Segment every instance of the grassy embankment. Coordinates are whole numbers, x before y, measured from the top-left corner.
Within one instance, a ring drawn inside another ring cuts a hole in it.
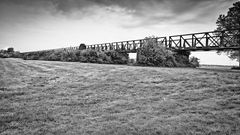
[[[0,134],[83,134],[152,134],[213,134],[240,134],[240,72],[223,69],[218,70],[183,68],[138,67],[121,65],[105,65],[82,63],[42,61],[26,61],[18,59],[0,59]]]

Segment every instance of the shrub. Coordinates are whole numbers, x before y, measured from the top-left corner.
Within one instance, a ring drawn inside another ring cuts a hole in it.
[[[88,50],[88,56],[87,54],[88,62],[93,63],[97,63],[98,56],[98,52],[94,50]]]
[[[194,67],[199,67],[200,66],[199,59],[195,57],[191,57],[190,60],[189,60],[193,68]]]
[[[114,64],[127,64],[128,60],[128,54],[125,52],[119,52],[112,50],[108,51],[104,53],[111,58],[111,62]]]
[[[126,53],[122,53],[114,51],[109,51],[103,52],[105,51],[89,50],[81,50],[81,51],[76,53],[77,56],[80,62],[98,63],[111,64],[126,64],[128,59],[128,54]]]
[[[96,63],[98,58],[98,55],[96,50],[83,50],[80,52],[79,61],[82,62]]]
[[[33,52],[29,53],[25,53],[23,57],[24,60],[38,60],[39,58],[39,56],[37,52]]]
[[[107,56],[105,52],[99,52],[98,55],[97,63],[98,63],[102,64],[100,63],[108,64],[112,63],[112,61],[111,57]]]
[[[172,54],[166,57],[166,59],[165,66],[168,67],[176,67],[177,66],[177,62],[174,56]]]
[[[13,57],[16,58],[22,58],[22,54],[18,51],[17,51],[13,53]]]
[[[167,49],[161,44],[157,43],[157,39],[155,37],[151,37],[149,38],[145,38],[143,45],[143,47],[138,49],[137,52],[138,53],[137,64],[141,65],[150,66],[172,67],[196,67],[197,65],[192,66],[194,65],[189,61],[189,57],[190,53],[189,51],[182,51],[174,52]],[[198,63],[193,63],[196,64]]]
[[[9,58],[9,55],[4,53],[0,53],[0,58]]]
[[[19,51],[15,51],[15,53],[12,49],[14,48],[10,48],[10,50],[0,50],[0,58],[21,58],[22,56],[22,55]]]
[[[175,59],[173,55],[174,53],[168,50],[164,47],[156,42],[156,38],[154,37],[149,37],[151,38],[146,38],[143,44],[143,47],[138,49],[137,54],[138,52],[138,58],[137,62],[139,65],[152,66],[164,66],[171,67],[176,66]]]
[[[53,51],[52,53],[47,56],[47,60],[54,61],[61,61],[61,57],[62,53],[61,51]]]
[[[59,59],[60,57],[60,61],[64,61],[71,62],[78,61],[78,57],[76,56],[75,51],[67,51],[61,50],[63,51],[58,51],[56,54]]]

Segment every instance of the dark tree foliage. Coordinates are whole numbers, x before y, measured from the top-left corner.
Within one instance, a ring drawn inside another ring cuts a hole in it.
[[[26,53],[21,57],[25,60],[40,60],[59,61],[63,61],[78,62],[91,63],[110,64],[127,64],[128,60],[128,54],[126,53],[114,51],[108,51],[102,52],[104,51],[90,50],[85,49],[83,50],[78,50],[72,51],[62,50],[58,51],[58,50],[47,51],[33,52]],[[1,58],[1,54],[0,52],[0,56]]]
[[[146,37],[142,48],[138,49],[138,58],[137,62],[139,65],[152,66],[159,66],[166,67],[164,66],[173,67],[177,66],[175,60],[175,59],[173,56],[173,52],[172,52],[168,50],[162,46],[157,44],[156,39],[155,37],[148,37],[147,39]]]
[[[79,49],[80,50],[85,50],[86,49],[86,45],[84,44],[80,44]]]
[[[20,52],[18,51],[14,51],[14,48],[9,48],[6,50],[0,50],[0,58],[21,58],[22,56]]]
[[[216,22],[217,26],[217,30],[227,30],[236,29],[240,29],[240,1],[233,3],[233,7],[229,8],[229,12],[228,10],[227,15],[220,15]],[[221,54],[223,52],[227,54],[229,58],[233,59],[233,60],[235,59],[239,61],[239,51],[227,50],[223,51],[218,51],[218,54]],[[233,32],[235,33],[229,33],[235,35],[232,42],[234,42],[240,45],[240,36],[239,32],[235,31]]]
[[[139,65],[150,66],[169,67],[197,67],[199,66],[199,62],[197,58],[193,58],[190,62],[189,59],[190,52],[185,51],[179,52],[174,52],[165,48],[162,44],[157,43],[157,41],[155,37],[147,37],[149,38],[145,38],[145,40],[143,44],[143,47],[138,49],[137,54],[138,52],[137,64]]]

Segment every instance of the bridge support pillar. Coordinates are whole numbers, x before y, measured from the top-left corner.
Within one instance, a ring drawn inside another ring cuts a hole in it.
[[[190,51],[180,50],[182,51],[176,51],[175,55],[174,53],[176,61],[178,61],[178,62],[183,64],[184,65],[188,65],[189,63]]]
[[[183,56],[187,57],[189,60],[190,53],[191,55],[190,51],[187,51],[183,50],[185,51],[181,50],[183,51],[178,51],[177,50],[176,55]]]

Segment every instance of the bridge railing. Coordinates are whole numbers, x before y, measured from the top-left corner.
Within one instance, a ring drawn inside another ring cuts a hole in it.
[[[175,49],[180,50],[195,50],[199,49],[204,50],[208,50],[229,49],[240,48],[239,43],[239,38],[240,40],[239,34],[240,36],[240,30],[238,29],[232,29],[234,30],[216,31],[208,32],[196,33],[180,35],[170,36],[168,41],[167,48]]]
[[[143,39],[135,40],[124,41],[108,43],[96,44],[91,45],[87,45],[87,49],[92,49],[100,51],[100,50],[103,51],[113,50],[124,51],[136,51],[137,49],[142,47],[147,40],[150,40],[147,38]],[[158,45],[163,44],[166,46],[167,42],[167,38],[165,37],[157,37],[152,39],[156,39],[155,40]]]
[[[230,30],[217,31],[205,32],[197,33],[178,35],[166,37],[159,37],[153,38],[151,39],[155,39],[156,43],[159,45],[161,45],[174,50],[210,50],[231,49],[238,49],[240,48],[239,44],[240,34],[240,29],[234,29]],[[109,50],[130,51],[135,51],[139,48],[141,48],[148,39],[146,38],[144,39],[134,40],[117,42],[98,44],[89,45],[88,44],[87,49],[92,49],[104,51]]]
[[[60,51],[71,52],[77,50],[79,50],[79,46],[74,46],[76,47],[67,47],[63,48],[49,49],[43,50],[33,51],[27,52],[23,52],[23,54],[26,53],[24,54],[28,53],[31,53],[36,52],[34,53],[41,52],[54,51]]]

